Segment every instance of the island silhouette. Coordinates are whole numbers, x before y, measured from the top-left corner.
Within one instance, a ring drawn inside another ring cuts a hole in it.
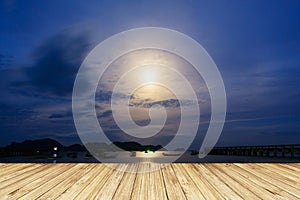
[[[192,149],[187,150],[180,148],[169,151],[165,149],[160,145],[143,145],[137,142],[132,141],[124,142],[117,141],[109,144],[101,142],[88,143],[84,145],[80,144],[74,144],[66,146],[53,139],[45,138],[46,139],[26,140],[22,142],[13,142],[6,146],[0,148],[0,163],[15,162],[19,163],[34,162],[40,163],[47,162],[100,162],[97,157],[105,160],[114,159],[116,155],[125,155],[132,157],[141,156],[145,156],[149,153],[153,153],[158,152],[154,155],[163,157],[180,156],[176,162],[258,162],[299,162],[300,158],[300,144],[291,144],[247,146],[235,146],[215,147],[209,152],[208,156],[202,160],[198,158],[199,151]],[[93,154],[88,150],[92,150]]]
[[[114,142],[110,144],[102,143],[88,143],[84,145],[78,144],[74,144],[67,146],[62,145],[61,143],[53,139],[46,138],[44,139],[30,140],[26,140],[22,142],[12,142],[11,144],[4,147],[0,148],[0,157],[26,156],[41,156],[57,154],[64,152],[69,152],[71,156],[71,152],[87,152],[89,148],[104,152],[107,151],[113,152],[122,150],[129,151],[145,151],[143,152],[151,151],[166,150],[160,145],[142,145],[136,142]]]

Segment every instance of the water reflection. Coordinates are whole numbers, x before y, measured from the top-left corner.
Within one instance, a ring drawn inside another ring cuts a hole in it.
[[[146,152],[136,151],[129,152],[127,151],[120,151],[116,152],[104,152],[104,154],[100,155],[96,155],[97,157],[99,156],[103,162],[112,163],[118,162],[125,163],[147,162],[162,163],[168,163],[173,161],[174,157],[178,157],[184,153],[184,151],[144,151]]]

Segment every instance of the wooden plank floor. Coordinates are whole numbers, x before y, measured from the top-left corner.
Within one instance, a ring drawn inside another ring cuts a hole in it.
[[[117,170],[102,164],[0,164],[0,199],[65,199],[69,200],[73,199],[77,199],[81,200],[86,199],[143,199],[193,199],[252,199],[300,199],[300,164],[240,164],[236,163],[230,164],[175,164],[165,165],[160,169],[159,164],[149,163],[141,163],[137,164],[111,164],[110,166],[116,167],[123,170]],[[129,173],[132,172],[143,172],[149,171],[145,173]]]

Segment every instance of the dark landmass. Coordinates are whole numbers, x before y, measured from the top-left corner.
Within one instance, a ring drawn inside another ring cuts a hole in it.
[[[21,142],[12,142],[11,144],[4,147],[0,148],[0,157],[17,156],[30,156],[46,154],[51,154],[63,152],[81,152],[88,151],[86,148],[99,151],[118,151],[121,149],[127,151],[145,151],[149,150],[151,151],[164,150],[161,145],[142,145],[136,142],[113,142],[113,144],[99,143],[87,143],[86,146],[79,144],[75,144],[68,146],[63,145],[57,141],[52,139],[46,138],[47,139],[32,140],[28,140]],[[117,145],[120,149],[116,148]]]
[[[69,146],[65,146],[53,139],[45,138],[47,139],[32,140],[28,140],[21,142],[12,142],[10,145],[0,148],[0,162],[80,162],[100,162],[90,154],[89,151],[98,156],[104,159],[108,159],[113,156],[106,152],[120,152],[120,150],[127,151],[133,153],[138,152],[144,152],[167,151],[160,145],[142,145],[136,142],[114,142],[109,144],[103,143],[87,143],[85,146],[81,144],[74,144]],[[300,144],[290,144],[288,145],[272,145],[250,146],[215,147],[210,151],[209,156],[203,159],[199,159],[197,155],[203,153],[196,150],[192,150],[176,149],[172,151],[162,153],[162,156],[167,156],[167,157],[179,155],[176,151],[185,151],[184,155],[179,158],[176,162],[258,162],[300,162]]]
[[[21,156],[32,155],[41,154],[47,152],[51,153],[49,152],[58,151],[56,152],[63,151],[86,151],[85,147],[79,144],[69,145],[71,146],[65,146],[55,140],[47,138],[46,139],[32,140],[26,140],[22,142],[18,143],[19,142],[12,142],[10,145],[0,148],[0,156],[18,156],[23,155]],[[55,148],[56,150],[53,149]]]
[[[113,144],[124,150],[129,151],[144,151],[148,150],[153,151],[162,150],[166,150],[160,145],[155,145],[157,146],[151,145],[142,145],[136,142],[114,142]]]

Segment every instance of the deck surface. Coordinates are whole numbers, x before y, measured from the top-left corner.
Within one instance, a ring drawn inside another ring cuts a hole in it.
[[[103,164],[0,164],[0,199],[77,199],[81,200],[86,199],[143,199],[194,199],[252,199],[300,199],[300,164],[199,164],[175,164],[165,165],[160,169],[159,164],[149,163],[140,163],[138,164],[114,164],[114,166],[127,171],[141,172],[159,168],[153,172],[141,173],[132,173],[116,170]]]

